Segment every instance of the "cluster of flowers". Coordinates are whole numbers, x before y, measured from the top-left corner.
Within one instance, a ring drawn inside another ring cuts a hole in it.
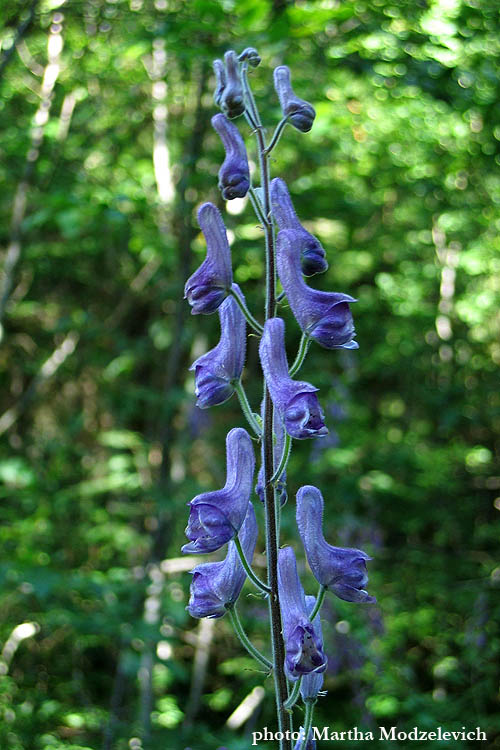
[[[194,567],[188,611],[195,617],[219,618],[232,609],[242,590],[255,549],[258,533],[257,521],[251,499],[256,461],[252,440],[246,429],[234,428],[226,437],[227,473],[224,488],[200,494],[192,500],[183,553],[211,553],[228,543],[225,560],[201,564]],[[198,221],[206,241],[206,259],[186,283],[185,294],[194,314],[219,313],[221,334],[219,344],[194,362],[196,404],[203,409],[224,403],[240,387],[246,352],[247,305],[242,291],[233,281],[230,249],[222,216],[215,205],[205,202],[198,211]],[[299,222],[285,182],[278,177],[269,182],[272,216],[278,231],[275,244],[277,269],[283,292],[302,331],[305,348],[313,341],[328,349],[354,349],[358,347],[349,304],[356,301],[347,294],[313,290],[303,278],[327,270],[324,248]],[[274,407],[274,437],[275,469],[291,439],[320,438],[328,433],[317,395],[318,388],[291,376],[285,349],[285,325],[281,317],[270,317],[260,329],[260,363]],[[321,688],[327,661],[323,647],[318,600],[305,594],[299,579],[294,551],[290,546],[279,549],[278,566],[279,595],[286,655],[284,669],[290,682],[301,680],[300,690],[303,700],[314,700]],[[349,602],[375,602],[364,588],[367,581],[366,562],[370,557],[360,550],[334,547],[327,542],[322,533],[323,497],[315,486],[302,486],[296,494],[296,515],[298,530],[312,572],[322,588]],[[215,100],[223,112],[212,117],[212,124],[221,139],[227,155],[219,171],[219,187],[225,200],[244,197],[252,189],[246,147],[238,129],[231,120],[245,113],[248,98],[241,75],[242,63],[255,67],[261,61],[256,51],[250,47],[238,57],[233,50],[213,64],[217,80]],[[294,95],[287,66],[280,66],[274,70],[274,81],[285,122],[305,133],[311,129],[315,114],[313,106]],[[286,477],[284,469],[274,484],[282,505],[286,500]],[[265,481],[261,466],[254,491],[263,502]],[[253,190],[253,201],[259,202],[258,191]],[[253,428],[258,433],[259,423],[254,419]],[[258,214],[263,212],[262,203],[258,203]]]

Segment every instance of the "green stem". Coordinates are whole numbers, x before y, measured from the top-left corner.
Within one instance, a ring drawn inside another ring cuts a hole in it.
[[[302,680],[301,676],[294,684],[292,691],[284,705],[285,709],[290,710],[294,706],[298,699],[300,692],[300,688]]]
[[[231,288],[230,293],[237,303],[241,311],[249,324],[259,335],[263,333],[263,328],[258,322],[252,315],[246,306],[244,302],[234,288]]]
[[[262,222],[263,225],[266,225],[268,222],[264,215],[260,201],[253,187],[250,187],[248,194],[253,207],[258,219]]]
[[[315,700],[307,700],[305,703],[305,709],[304,732],[304,738],[302,746],[305,750],[309,736],[311,731],[314,711]]]
[[[309,617],[311,622],[313,622],[321,607],[324,599],[327,588],[328,587],[324,585],[320,585],[315,604],[311,613]]]
[[[240,641],[247,651],[269,671],[273,670],[273,664],[252,644],[244,630],[236,610],[236,606],[234,604],[232,607],[228,607],[228,613],[235,631]]]
[[[244,569],[247,574],[249,578],[254,584],[258,588],[269,595],[271,591],[270,587],[263,583],[254,572],[251,567],[247,560],[240,541],[237,535],[234,540],[239,557]]]
[[[271,478],[271,483],[279,482],[278,481],[285,470],[290,456],[292,444],[292,438],[286,431],[285,436],[283,451],[278,467]]]
[[[265,151],[265,155],[269,155],[277,144],[279,140],[288,121],[288,117],[286,117],[281,120],[276,128],[271,140]]]
[[[260,439],[262,436],[262,431],[252,411],[244,388],[240,380],[236,380],[233,384],[236,392],[243,412],[249,424],[252,428],[256,436]]]
[[[296,374],[302,365],[304,361],[308,351],[311,341],[311,340],[307,333],[303,332],[300,343],[298,352],[295,360],[289,371],[290,378],[291,377]]]
[[[251,89],[248,82],[248,64],[245,60],[242,65],[241,70],[242,76],[242,80],[248,104],[247,111],[254,122],[256,127],[262,127],[260,118]]]

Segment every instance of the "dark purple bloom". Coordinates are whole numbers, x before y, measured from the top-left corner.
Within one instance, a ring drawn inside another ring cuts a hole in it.
[[[218,309],[220,321],[221,333],[220,340],[216,347],[201,356],[191,365],[190,370],[195,370],[195,392],[197,399],[197,407],[206,408],[224,403],[235,392],[234,383],[240,378],[244,365],[246,349],[246,321],[240,309],[232,297],[227,297]],[[233,284],[239,294],[243,296],[238,286]]]
[[[197,495],[189,504],[190,514],[186,534],[190,542],[182,547],[182,553],[208,553],[217,550],[237,534],[243,523],[248,507],[252,486],[255,464],[254,450],[251,439],[245,429],[235,428],[228,433],[226,440],[226,452],[227,470],[225,486],[221,489]]]
[[[311,128],[316,114],[314,108],[307,102],[301,99],[294,94],[291,84],[290,69],[286,66],[279,66],[274,71],[274,83],[275,89],[278,95],[283,114],[283,116],[288,117],[290,122],[294,127],[302,132],[308,132]]]
[[[317,626],[310,622],[303,589],[298,576],[294,552],[291,547],[286,547],[279,550],[278,565],[278,579],[284,641],[286,653],[285,658],[285,672],[290,680],[295,681],[301,676],[316,672],[323,672],[326,668],[327,660],[323,650],[323,644]]]
[[[304,701],[308,699],[315,699],[322,688],[324,679],[322,672],[313,672],[303,676],[300,688],[301,695]],[[321,624],[320,616],[318,611],[313,623],[320,641],[323,642],[323,638]],[[307,612],[310,615],[314,607],[316,600],[315,596],[305,596]]]
[[[199,564],[191,572],[193,578],[191,583],[189,604],[187,608],[191,616],[198,618],[206,617],[211,618],[223,617],[229,606],[235,603],[239,596],[246,578],[246,573],[241,563],[234,541],[230,541],[226,558],[220,562],[212,562]],[[239,532],[239,537],[246,559],[251,563],[255,548],[258,532],[254,508],[249,501],[246,517]]]
[[[244,197],[247,193],[250,186],[250,178],[247,154],[243,139],[237,127],[227,119],[224,115],[219,113],[212,118],[211,122],[221,139],[226,152],[226,157],[219,171],[219,187],[225,201]]]
[[[300,488],[296,496],[297,504],[296,518],[299,531],[311,571],[319,583],[331,590],[340,598],[346,601],[371,603],[377,601],[363,589],[368,580],[366,569],[366,561],[372,559],[361,550],[349,548],[339,548],[329,545],[324,538],[322,528],[322,522],[324,502],[321,492],[315,486],[305,486]]]
[[[286,430],[291,437],[299,439],[325,436],[328,432],[324,422],[324,416],[316,395],[317,388],[306,382],[293,380],[288,374],[288,366],[286,356],[284,336],[284,321],[279,318],[272,318],[266,321],[259,348],[262,367],[265,377],[274,405],[279,411],[284,422]]]
[[[281,459],[283,452],[286,433],[281,416],[276,408],[273,414],[273,445],[274,467],[277,468]],[[264,447],[262,440],[261,455],[261,465],[259,469],[255,491],[262,503],[265,503],[264,465]],[[287,500],[286,479],[286,471],[284,471],[276,485],[276,490],[281,506],[285,504]],[[263,404],[261,411],[263,414]]]
[[[239,71],[238,59],[234,50],[229,50],[224,55],[226,80],[220,99],[220,107],[229,119],[235,118],[244,113],[245,107],[244,94]]]
[[[354,341],[355,331],[349,304],[357,301],[347,294],[332,292],[325,292],[312,289],[306,284],[302,276],[300,262],[300,241],[293,230],[285,230],[278,233],[276,246],[278,274],[284,290],[295,317],[303,332],[326,348],[331,349],[343,348],[348,349],[358,349],[358,343]]]
[[[271,200],[272,208],[279,230],[291,230],[294,236],[294,240],[300,247],[300,252],[302,272],[305,276],[310,276],[327,271],[328,265],[325,256],[325,252],[320,242],[301,225],[293,206],[286,183],[280,178],[274,178],[271,183]]]
[[[217,106],[221,106],[220,105],[222,94],[226,85],[226,78],[225,67],[223,61],[219,59],[213,60],[213,67],[216,78],[216,89],[214,93],[214,100]]]
[[[204,203],[198,211],[198,221],[207,243],[207,254],[203,263],[186,282],[184,294],[192,308],[192,314],[209,314],[214,312],[228,295],[232,284],[232,276],[231,255],[223,219],[217,207],[211,203]]]

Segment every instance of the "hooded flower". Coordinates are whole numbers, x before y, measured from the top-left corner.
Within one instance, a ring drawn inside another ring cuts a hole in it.
[[[295,212],[285,181],[280,178],[274,178],[271,183],[271,201],[273,213],[280,230],[289,230],[293,233],[295,242],[300,248],[300,253],[302,272],[305,276],[310,276],[327,271],[328,265],[325,256],[325,252],[320,242],[302,226]]]
[[[254,452],[251,439],[245,429],[235,428],[228,433],[226,440],[226,452],[227,472],[225,485],[222,489],[197,495],[190,503],[190,514],[186,534],[190,542],[182,547],[182,553],[206,553],[216,551],[237,534],[243,523],[247,510],[252,487],[255,464]]]
[[[310,568],[318,582],[332,591],[340,598],[346,601],[371,603],[376,601],[375,597],[370,596],[364,588],[368,580],[366,569],[366,561],[372,559],[361,550],[348,548],[337,548],[327,543],[323,535],[322,526],[322,521],[324,502],[320,491],[315,486],[305,486],[300,488],[296,496],[297,504],[296,516],[298,528]]]
[[[214,100],[216,105],[220,106],[222,94],[226,85],[226,78],[225,67],[223,61],[219,59],[213,60],[213,67],[216,79],[216,88],[214,94]]]
[[[211,122],[221,139],[226,153],[226,157],[219,171],[219,187],[225,201],[244,197],[247,193],[250,186],[250,178],[248,160],[245,145],[238,128],[223,115],[219,113],[212,118]]]
[[[300,688],[300,692],[303,700],[305,701],[308,699],[315,700],[322,687],[324,679],[322,672],[314,672],[303,676]],[[318,612],[314,619],[313,624],[318,635],[319,640],[323,643],[323,639],[320,616]],[[305,596],[307,613],[310,615],[314,607],[316,600],[315,596]]]
[[[292,229],[279,232],[276,245],[278,274],[286,295],[296,319],[303,332],[326,348],[331,349],[343,348],[348,349],[358,349],[358,344],[354,339],[355,331],[349,303],[357,301],[347,294],[314,290],[307,285],[302,277],[300,263],[300,240]]]
[[[185,296],[192,307],[192,315],[201,313],[208,314],[213,313],[227,296],[231,288],[232,278],[231,255],[223,219],[218,209],[211,203],[204,203],[198,211],[198,221],[206,240],[207,246],[207,254],[203,263],[192,275],[185,284]]]
[[[316,672],[323,672],[326,668],[327,660],[323,650],[323,643],[317,626],[310,621],[303,589],[298,576],[294,552],[291,547],[286,547],[279,550],[278,563],[278,581],[284,640],[286,653],[285,658],[285,671],[290,681],[296,681],[299,677]]]
[[[321,437],[329,433],[324,422],[324,416],[316,395],[318,389],[306,382],[293,380],[288,374],[288,366],[286,357],[284,335],[284,321],[279,318],[272,318],[266,321],[259,348],[262,367],[265,377],[274,405],[279,411],[284,422],[286,430],[291,437],[301,439],[312,437]]]
[[[189,604],[187,608],[191,616],[198,618],[206,617],[211,618],[222,617],[226,612],[228,607],[235,603],[239,596],[246,578],[246,573],[241,563],[234,541],[230,541],[226,558],[220,562],[212,562],[199,564],[191,572],[193,578],[191,583]],[[246,516],[239,533],[239,537],[246,559],[251,563],[255,548],[258,533],[258,529],[254,510],[250,501]]]
[[[290,69],[286,66],[279,66],[274,71],[274,84],[276,92],[278,96],[284,117],[288,117],[290,122],[294,127],[302,132],[306,132],[310,131],[316,114],[314,108],[307,102],[301,99],[294,94],[291,84]]]
[[[283,453],[286,432],[283,423],[281,416],[276,408],[273,413],[273,445],[274,467],[278,467],[280,461]],[[261,455],[261,465],[259,469],[255,491],[262,503],[265,502],[264,465],[264,446],[262,440]],[[276,491],[280,501],[282,507],[287,501],[286,478],[286,470],[281,475],[276,485]],[[263,412],[264,404],[262,404],[261,414],[263,419]]]
[[[224,403],[234,392],[234,384],[241,376],[244,364],[246,349],[246,321],[241,311],[233,297],[227,297],[218,308],[221,331],[220,340],[216,347],[200,357],[191,365],[190,370],[195,370],[195,392],[197,399],[197,407],[206,408]],[[238,286],[233,284],[239,294],[243,296]]]
[[[244,94],[239,72],[238,59],[234,50],[228,50],[224,55],[226,81],[220,97],[220,106],[224,113],[229,119],[233,119],[243,114],[245,107]]]

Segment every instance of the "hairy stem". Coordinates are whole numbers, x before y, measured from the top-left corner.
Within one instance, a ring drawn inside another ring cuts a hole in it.
[[[251,567],[247,560],[241,545],[240,539],[236,536],[234,539],[238,554],[241,562],[249,579],[262,591],[268,593],[271,591],[270,587],[263,583],[254,572]]]
[[[292,445],[292,439],[288,433],[286,433],[282,456],[281,457],[280,462],[270,481],[273,483],[278,482],[278,481],[285,470],[287,466],[291,451]]]
[[[238,293],[233,287],[230,292],[231,295],[235,300],[244,316],[249,324],[258,334],[262,334],[263,328],[258,322],[252,315],[245,304],[243,300]]]
[[[302,365],[308,352],[311,340],[307,333],[303,333],[301,339],[298,352],[295,360],[289,371],[290,377],[293,377],[298,371]]]
[[[234,383],[234,387],[236,392],[243,412],[249,424],[252,428],[257,438],[261,439],[262,431],[252,411],[241,380],[236,380]]]
[[[310,614],[310,621],[313,622],[321,607],[324,599],[327,588],[325,585],[320,585],[317,597],[312,611]]]
[[[273,665],[257,648],[253,646],[246,633],[239,618],[235,605],[228,607],[228,613],[235,631],[240,641],[247,651],[268,670],[272,670]]]
[[[285,707],[287,710],[291,710],[297,701],[300,693],[300,688],[302,680],[301,676],[294,684],[293,688],[289,696],[289,697],[285,703]]]
[[[307,700],[305,703],[305,708],[304,731],[304,739],[301,748],[306,748],[309,735],[311,731],[314,711],[315,700]]]

